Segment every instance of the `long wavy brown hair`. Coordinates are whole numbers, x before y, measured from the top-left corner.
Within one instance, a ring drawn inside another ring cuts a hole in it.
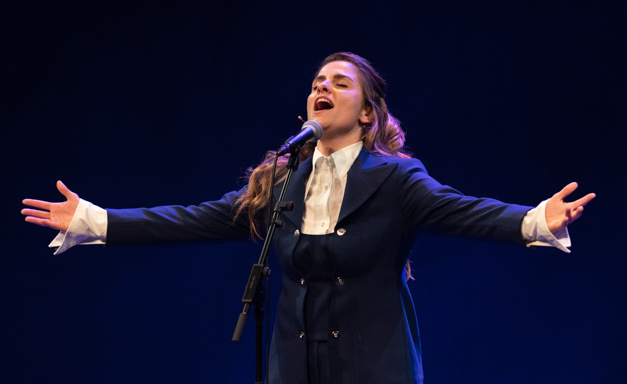
[[[340,52],[329,55],[321,64],[316,72],[316,76],[326,64],[336,61],[344,61],[355,65],[359,70],[359,80],[361,85],[364,105],[369,112],[373,115],[372,124],[362,126],[363,132],[362,141],[366,150],[373,153],[404,158],[413,157],[404,148],[405,134],[400,125],[399,121],[390,114],[385,101],[386,85],[384,80],[373,67],[369,61],[355,54],[347,52]],[[290,154],[276,158],[276,151],[268,151],[264,159],[257,167],[248,169],[246,175],[248,185],[245,192],[236,202],[236,218],[245,213],[250,221],[251,237],[260,238],[260,222],[257,214],[268,204],[272,188],[272,171],[275,159],[277,163],[275,181],[275,185],[283,181],[287,172],[286,166]],[[300,152],[300,162],[304,161],[313,154],[316,143],[312,142],[305,145]]]

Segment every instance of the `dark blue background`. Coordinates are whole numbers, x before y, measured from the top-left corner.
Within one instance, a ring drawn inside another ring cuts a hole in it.
[[[529,249],[464,239],[422,238],[412,255],[415,280],[411,285],[422,331],[425,373],[428,383],[627,383],[625,216],[627,106],[625,16],[624,1],[381,2],[215,2],[66,2],[23,1],[0,12],[1,64],[2,255],[0,261],[0,379],[6,383],[221,382],[253,382],[253,329],[249,320],[242,345],[230,343],[247,275],[261,248],[256,244],[117,249],[79,246],[57,257],[46,246],[55,232],[22,223],[21,198],[61,199],[53,184],[59,178],[82,197],[107,208],[199,203],[241,186],[242,172],[298,129],[316,64],[334,50],[352,51],[370,59],[389,81],[388,104],[407,130],[408,145],[436,179],[469,194],[535,206],[572,180],[581,183],[577,197],[594,190],[599,196],[570,230],[574,242],[570,256],[555,249]],[[275,302],[279,286],[275,277],[272,294]]]

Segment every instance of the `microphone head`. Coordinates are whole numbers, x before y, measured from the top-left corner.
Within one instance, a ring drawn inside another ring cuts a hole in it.
[[[309,128],[313,131],[314,135],[309,141],[317,141],[321,137],[323,130],[322,126],[316,121],[314,120],[307,120],[303,125],[301,129],[302,130]]]

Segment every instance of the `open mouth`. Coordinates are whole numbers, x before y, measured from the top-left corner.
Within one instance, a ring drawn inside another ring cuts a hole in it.
[[[315,102],[314,105],[314,111],[316,112],[318,111],[331,109],[334,107],[333,103],[329,100],[323,97],[319,97]]]

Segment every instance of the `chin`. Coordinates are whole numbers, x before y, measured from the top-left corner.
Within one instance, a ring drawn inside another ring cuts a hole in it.
[[[317,122],[322,126],[323,130],[323,132],[326,131],[329,125],[329,124],[324,121],[326,120],[319,118],[321,117],[317,117],[313,116],[315,117],[308,117],[308,120],[312,120]]]

